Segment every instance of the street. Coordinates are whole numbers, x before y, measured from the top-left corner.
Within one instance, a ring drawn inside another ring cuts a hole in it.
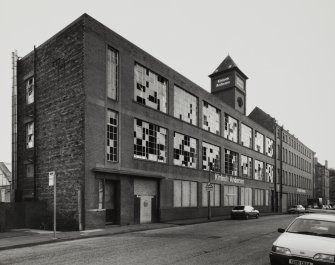
[[[268,255],[273,242],[279,234],[277,230],[278,226],[284,228],[298,215],[276,215],[262,217],[258,219],[240,220],[228,220],[160,229],[109,236],[71,241],[10,250],[0,252],[0,264],[36,264],[120,264],[124,265],[133,264],[157,265],[162,264],[219,264],[256,265],[269,264]]]

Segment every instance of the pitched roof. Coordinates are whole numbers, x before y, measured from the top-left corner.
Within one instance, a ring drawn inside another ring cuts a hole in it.
[[[0,162],[0,171],[2,171],[5,177],[8,181],[11,181],[11,173],[7,167],[4,162]]]
[[[215,70],[210,76],[210,77],[218,73],[226,72],[227,71],[233,69],[238,70],[238,72],[244,76],[246,78],[248,77],[239,69],[237,65],[230,56],[229,53],[224,60],[222,62]]]
[[[249,118],[253,120],[257,123],[265,128],[270,131],[273,132],[277,123],[276,119],[271,116],[258,107],[256,106],[253,110],[248,116]]]

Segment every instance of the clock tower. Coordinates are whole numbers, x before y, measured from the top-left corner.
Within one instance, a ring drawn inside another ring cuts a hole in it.
[[[246,111],[246,81],[248,78],[237,66],[230,56],[228,55],[223,61],[209,77],[211,78],[211,93],[216,96],[229,105],[240,112],[245,115]]]

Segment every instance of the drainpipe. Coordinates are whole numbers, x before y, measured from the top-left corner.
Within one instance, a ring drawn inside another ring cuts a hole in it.
[[[37,78],[36,77],[36,47],[34,44],[34,58],[33,62],[34,82],[34,88],[33,86],[34,92],[34,110],[33,114],[34,126],[34,152],[33,156],[34,166],[34,188],[33,186],[34,192],[34,201],[38,200],[37,199],[37,196],[36,191],[37,193],[36,172],[37,166],[36,164],[37,150],[36,131],[37,133],[36,127],[37,129],[36,116],[36,104],[37,106],[36,99],[36,86],[37,88],[36,82]]]

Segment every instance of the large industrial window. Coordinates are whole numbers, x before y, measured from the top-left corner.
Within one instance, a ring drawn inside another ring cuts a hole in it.
[[[107,161],[111,161],[115,162],[119,160],[117,159],[118,149],[118,115],[115,111],[109,110],[107,112],[107,147],[106,151],[107,155]]]
[[[249,157],[244,155],[241,155],[241,170],[242,176],[250,178],[252,178],[252,158]]]
[[[177,165],[193,168],[197,168],[197,141],[195,138],[175,132],[174,135],[174,164]]]
[[[33,148],[34,146],[34,122],[30,122],[26,124],[26,148]]]
[[[218,171],[220,171],[220,147],[203,142],[202,143],[202,153],[203,167],[201,167],[205,170]]]
[[[264,162],[259,161],[255,159],[254,162],[254,179],[257,180],[264,180]]]
[[[213,191],[210,191],[210,206],[213,207],[220,207],[221,193],[221,185],[219,184],[214,184],[213,183],[214,187]],[[208,192],[206,189],[206,187],[207,183],[202,183],[202,205],[203,207],[207,207],[208,205]]]
[[[174,187],[174,207],[197,207],[197,182],[191,181],[187,181],[175,180],[173,181]]]
[[[241,144],[246,147],[251,148],[252,148],[252,130],[251,128],[247,126],[242,123],[241,124]]]
[[[254,205],[257,206],[263,206],[264,204],[264,190],[260,189],[254,189]]]
[[[224,186],[224,206],[234,206],[238,205],[238,187],[236,186]]]
[[[203,101],[203,110],[202,108],[203,114],[203,123],[202,128],[207,131],[220,135],[220,110],[214,107],[207,103],[208,102]]]
[[[256,131],[255,133],[254,146],[254,150],[255,150],[261,153],[264,153],[264,138],[263,134],[260,133]]]
[[[198,100],[196,97],[182,89],[176,86],[174,86],[174,117],[194,125],[197,125],[198,115]]]
[[[118,52],[110,47],[108,47],[107,52],[107,96],[112,99],[116,100],[117,99],[118,87],[119,79],[118,81],[119,61],[118,56]]]
[[[160,126],[137,119],[134,119],[134,157],[137,158],[166,163],[167,159],[167,129],[160,127]]]
[[[238,139],[238,127],[237,120],[233,118],[227,114],[225,114],[224,117],[224,125],[225,123],[224,130],[224,138],[225,138],[232,141],[237,143]]]
[[[165,113],[167,112],[167,79],[136,63],[135,68],[135,77],[134,100],[137,102],[145,105]]]
[[[266,137],[265,146],[265,152],[267,156],[272,157],[274,152],[274,142],[273,140],[268,138],[269,137]]]
[[[29,78],[26,82],[26,103],[29,104],[33,103],[34,101],[34,77]]]
[[[253,205],[252,200],[252,189],[250,188],[241,187],[240,192],[241,192],[240,195],[240,204],[243,205]]]
[[[232,151],[227,149],[225,149],[225,173],[229,175],[237,176],[238,174],[238,153]]]
[[[269,164],[266,164],[266,181],[272,183],[273,183],[273,167],[274,169],[273,165]]]

